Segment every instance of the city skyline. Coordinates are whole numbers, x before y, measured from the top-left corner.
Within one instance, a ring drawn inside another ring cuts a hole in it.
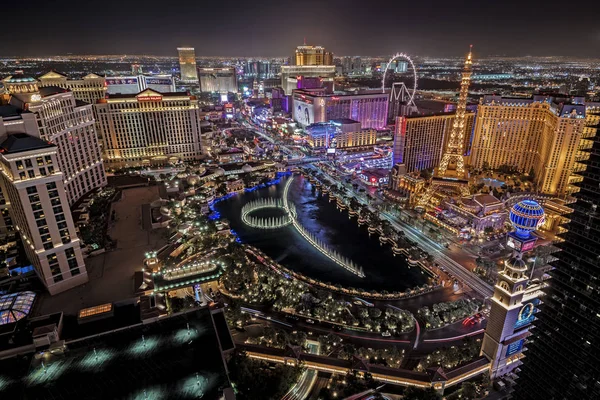
[[[9,13],[3,26],[11,34],[0,49],[0,398],[292,400],[331,399],[529,400],[600,399],[600,369],[596,344],[600,341],[600,211],[600,31],[595,28],[598,5],[586,2],[560,8],[542,2],[479,2],[365,3],[357,0],[172,3],[107,0],[93,8],[72,1],[32,2],[25,13]]]
[[[62,0],[48,9],[48,4],[35,0],[28,15],[28,34],[18,36],[3,45],[2,56],[46,56],[58,54],[131,54],[175,55],[178,46],[194,46],[198,56],[257,56],[272,57],[292,54],[291,49],[304,41],[330,49],[336,55],[369,55],[392,54],[400,49],[411,54],[444,57],[464,53],[466,46],[473,43],[478,56],[496,55],[513,56],[572,56],[599,57],[600,31],[594,28],[593,17],[599,6],[593,3],[574,10],[544,10],[542,19],[538,2],[519,3],[506,1],[499,7],[466,4],[461,8],[441,2],[404,5],[395,4],[379,9],[355,1],[347,2],[331,1],[325,3],[306,1],[301,4],[269,1],[256,5],[231,9],[224,4],[213,3],[165,9],[158,7],[158,3],[146,2],[141,10],[136,2],[117,2],[110,0],[91,14],[71,0]],[[70,23],[53,25],[51,38],[46,33],[46,15],[57,7],[63,8],[63,15]],[[568,33],[555,35],[549,40],[548,31],[557,29],[574,13],[581,23],[570,27]],[[9,19],[3,23],[8,31],[19,31],[18,19]],[[43,36],[45,40],[30,40],[36,36]],[[585,7],[587,13],[578,12]]]

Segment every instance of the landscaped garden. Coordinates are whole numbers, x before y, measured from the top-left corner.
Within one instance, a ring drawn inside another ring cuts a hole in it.
[[[474,314],[479,311],[482,305],[482,302],[476,299],[472,300],[468,299],[460,299],[453,302],[446,302],[434,304],[431,308],[424,306],[418,310],[418,317],[425,322],[425,328],[429,330],[441,328],[455,322]]]

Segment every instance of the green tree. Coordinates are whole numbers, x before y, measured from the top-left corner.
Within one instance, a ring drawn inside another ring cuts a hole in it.
[[[280,364],[273,366],[266,362],[248,358],[242,353],[236,353],[230,360],[228,364],[231,379],[237,390],[240,399],[253,400],[260,400],[281,398],[297,380],[302,371],[302,367],[292,367]]]
[[[432,388],[425,389],[425,390],[413,387],[408,387],[404,392],[403,400],[436,400],[440,399],[439,394]]]
[[[461,386],[462,395],[464,399],[468,400],[475,399],[477,395],[477,389],[475,384],[471,382],[464,382]]]

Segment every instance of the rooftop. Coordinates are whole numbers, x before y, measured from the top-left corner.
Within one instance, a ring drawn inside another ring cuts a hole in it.
[[[36,80],[35,78],[28,76],[23,75],[21,74],[17,74],[19,75],[10,76],[4,79],[4,82],[13,83],[20,83],[35,82]]]
[[[219,398],[221,388],[229,385],[209,309],[198,309],[175,316],[162,318],[155,322],[137,325],[86,337],[79,340],[65,342],[68,351],[47,352],[41,359],[38,352],[31,352],[25,355],[0,360],[0,399],[28,398],[42,399],[114,399],[118,398],[139,399],[190,399],[202,397],[209,399]]]
[[[141,97],[148,96],[153,97],[151,96],[174,97],[188,97],[193,98],[193,96],[190,96],[188,92],[159,92],[153,89],[146,89],[136,94],[123,94],[119,93],[115,94],[108,94],[108,99],[124,99]]]
[[[345,124],[356,124],[356,123],[360,124],[360,122],[352,119],[346,118],[341,118],[337,119],[331,119],[330,121],[331,123],[344,125]]]
[[[8,104],[6,105],[1,105],[0,108],[0,117],[4,118],[18,116],[24,111],[13,105]]]
[[[18,133],[8,136],[0,145],[0,153],[7,154],[11,154],[39,149],[55,147],[55,145],[45,141],[39,138],[29,135],[25,133]]]
[[[30,311],[36,296],[34,292],[28,291],[15,293],[0,296],[0,325],[4,325],[13,323],[27,316]]]
[[[66,89],[56,86],[47,86],[45,87],[39,88],[39,92],[42,98],[53,95],[61,93],[65,93],[69,91],[70,90]]]

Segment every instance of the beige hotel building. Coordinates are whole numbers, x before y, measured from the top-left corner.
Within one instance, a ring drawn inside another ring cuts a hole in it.
[[[55,71],[51,71],[38,77],[38,87],[43,87],[54,86],[70,90],[76,100],[80,100],[91,104],[95,103],[98,99],[104,98],[107,91],[107,87],[104,77],[96,74],[91,73],[80,79],[72,79],[65,75]]]
[[[585,165],[579,162],[587,159],[588,155],[585,151],[590,138],[595,135],[595,129],[587,129],[585,105],[556,102],[552,97],[536,96],[531,99],[521,99],[503,98],[499,96],[486,96],[481,99],[477,114],[470,157],[467,163],[476,168],[488,167],[495,169],[505,164],[525,173],[533,171],[535,175],[535,181],[540,192],[560,196],[570,195],[579,189],[571,184],[581,181],[581,176],[576,173],[585,170]]]
[[[94,106],[96,110],[98,134],[101,140],[104,159],[107,167],[119,168],[126,166],[153,165],[179,161],[198,161],[202,156],[200,119],[198,102],[196,98],[185,93],[161,93],[147,89],[136,95],[109,95],[108,98],[99,100]]]
[[[70,211],[64,183],[64,177],[60,169],[56,146],[35,136],[23,132],[7,134],[0,138],[0,180],[5,197],[10,205],[10,212],[14,226],[20,234],[24,249],[38,276],[51,295],[56,294],[89,281],[75,228]]]
[[[39,136],[57,146],[58,166],[63,174],[63,181],[69,205],[73,204],[87,193],[97,188],[105,186],[107,182],[95,127],[95,121],[91,104],[75,99],[74,93],[69,90],[54,86],[48,86],[29,93],[19,93],[11,96],[9,104],[32,113],[36,117]]]

